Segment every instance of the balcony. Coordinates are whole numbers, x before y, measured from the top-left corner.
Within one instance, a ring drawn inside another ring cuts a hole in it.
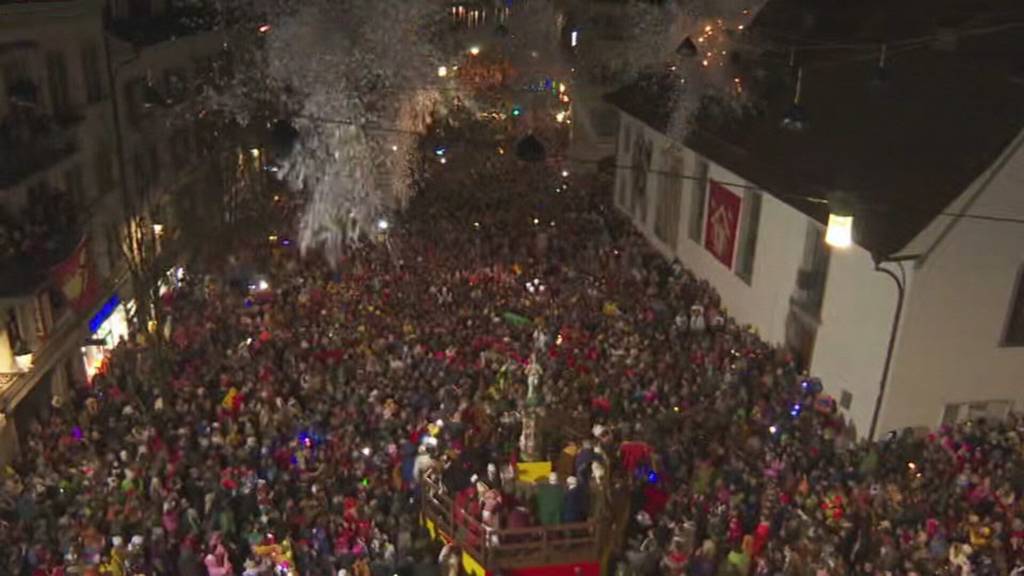
[[[31,110],[18,108],[0,122],[0,189],[7,188],[17,184],[26,178],[58,163],[75,152],[77,148],[77,136],[73,126],[82,118],[70,114],[58,118],[37,113]]]
[[[52,267],[68,258],[81,240],[81,228],[76,218],[76,212],[67,195],[56,191],[49,191],[41,198],[35,199],[35,203],[22,213],[15,215],[7,213],[0,209],[0,297],[14,297],[30,294],[44,284]]]
[[[594,521],[550,526],[534,526],[522,528],[491,529],[469,515],[456,510],[455,502],[440,489],[439,485],[427,478],[424,482],[421,505],[424,520],[429,522],[432,531],[440,532],[443,538],[450,539],[458,543],[460,547],[485,569],[488,574],[540,566],[562,566],[576,564],[593,564],[601,562],[601,550],[598,524]]]

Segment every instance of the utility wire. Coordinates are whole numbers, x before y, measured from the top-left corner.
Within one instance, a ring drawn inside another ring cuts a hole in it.
[[[425,133],[380,124],[308,115],[298,115],[294,117],[322,123],[351,126],[355,126],[371,132],[408,135],[422,137]],[[757,185],[745,183],[715,180],[719,184],[731,188],[761,192],[782,200],[792,200],[824,205],[828,205],[829,201],[825,198],[806,195],[777,193]],[[986,214],[958,213],[941,211],[935,215],[1002,223],[1024,224],[1024,218],[1002,216]],[[605,161],[566,155],[550,157],[552,160],[609,167],[633,172],[644,169],[639,166],[615,163],[609,163]],[[705,183],[712,180],[709,176],[646,168],[647,175],[665,176],[684,181],[693,181]],[[491,146],[499,145],[499,141],[482,139],[461,139],[461,143]],[[867,211],[884,212],[889,210],[868,207],[864,206]]]

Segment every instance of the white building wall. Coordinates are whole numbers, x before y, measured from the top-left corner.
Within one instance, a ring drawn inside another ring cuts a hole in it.
[[[667,257],[677,256],[684,265],[716,288],[729,314],[741,323],[754,326],[764,340],[777,344],[786,342],[787,325],[798,272],[803,265],[808,226],[822,226],[804,214],[766,193],[762,195],[761,214],[752,276],[749,284],[714,257],[702,244],[690,239],[692,197],[700,191],[701,183],[691,179],[683,185],[678,240],[675,246],[667,246],[654,235],[659,179],[653,175],[648,179],[647,218],[642,222],[627,211],[633,177],[621,167],[617,175],[615,195],[616,202],[657,250]],[[825,293],[810,371],[821,378],[826,391],[839,399],[844,389],[853,396],[846,416],[854,421],[858,434],[865,435],[869,428],[882,371],[896,300],[896,289],[891,279],[877,271],[867,250],[854,246],[847,250],[832,250]],[[655,143],[651,167],[654,172],[663,169],[661,150],[673,143],[666,137],[627,114],[622,114],[617,164],[630,167],[633,160],[626,146],[626,135],[634,137],[640,131]],[[728,183],[749,185],[744,179],[715,164],[709,163],[709,178],[724,184],[746,200],[756,191],[733,186]],[[685,175],[696,175],[699,157],[693,150],[683,149]],[[741,226],[740,239],[746,233]]]
[[[741,323],[755,326],[766,341],[780,343],[784,341],[789,298],[794,289],[797,270],[802,263],[807,217],[768,195],[763,196],[759,231],[752,280],[749,284],[727,268],[700,244],[690,240],[689,221],[693,195],[698,193],[699,184],[689,179],[683,187],[678,241],[675,247],[666,246],[653,234],[659,179],[652,175],[648,182],[648,209],[645,223],[633,218],[635,224],[659,251],[668,257],[678,256],[682,263],[700,277],[708,280],[717,289],[728,312]],[[669,139],[630,116],[623,114],[621,132],[628,133],[631,129],[634,135],[641,130],[655,143],[651,170],[660,170],[661,155],[657,152],[672,143]],[[712,163],[709,168],[709,177],[724,184],[732,183],[747,184],[743,179]],[[685,173],[694,173],[698,155],[687,149],[683,149]],[[631,166],[632,158],[624,150],[621,137],[618,161],[619,166]],[[756,192],[729,187],[734,192],[744,197]],[[625,180],[628,199],[633,180],[628,176]]]
[[[844,411],[848,419],[852,420],[859,436],[868,434],[880,384],[897,301],[897,287],[891,277],[875,270],[871,254],[857,245],[845,250],[832,250],[821,321],[816,341],[810,372],[821,379],[828,392],[840,400],[843,390],[853,396],[848,410]],[[908,265],[908,284],[911,276]]]
[[[946,404],[1012,401],[1018,410],[1024,407],[1024,347],[1002,346],[1015,291],[1024,262],[1024,224],[962,218],[915,273],[915,286],[908,300],[887,396],[882,409],[880,431],[905,426],[934,426],[940,423]],[[1002,158],[946,211],[958,212],[991,175],[995,176],[967,213],[1024,219],[1024,132]],[[942,216],[906,249],[908,253],[924,253],[934,244],[942,227],[951,220]]]

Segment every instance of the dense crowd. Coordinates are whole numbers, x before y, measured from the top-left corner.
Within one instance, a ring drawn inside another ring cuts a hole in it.
[[[164,297],[170,323],[162,343],[149,335],[120,343],[103,372],[42,418],[24,435],[22,456],[3,473],[0,501],[0,573],[33,575],[80,574],[209,576],[291,574],[378,576],[459,571],[450,554],[425,546],[418,525],[426,478],[459,501],[459,510],[493,528],[590,520],[607,526],[621,504],[610,495],[628,492],[630,519],[615,566],[636,575],[1021,574],[1024,563],[1022,423],[973,421],[921,436],[902,432],[877,443],[858,442],[818,381],[801,376],[792,357],[733,321],[710,285],[652,253],[584,182],[525,172],[509,158],[493,155],[474,169],[439,173],[384,242],[354,248],[336,267],[299,257],[291,246],[252,251],[253,266],[265,271],[266,290],[197,274]],[[533,457],[554,462],[553,475],[525,491],[515,485],[514,464]]]

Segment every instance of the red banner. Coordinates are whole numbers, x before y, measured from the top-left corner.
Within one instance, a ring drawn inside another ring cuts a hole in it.
[[[87,247],[87,243],[83,240],[75,249],[70,257],[56,266],[51,271],[51,278],[55,287],[59,290],[68,305],[78,312],[86,311],[95,301],[98,288],[98,284]]]
[[[706,249],[727,267],[731,269],[737,241],[737,235],[741,209],[741,197],[714,180],[709,180],[709,196],[704,241]]]

